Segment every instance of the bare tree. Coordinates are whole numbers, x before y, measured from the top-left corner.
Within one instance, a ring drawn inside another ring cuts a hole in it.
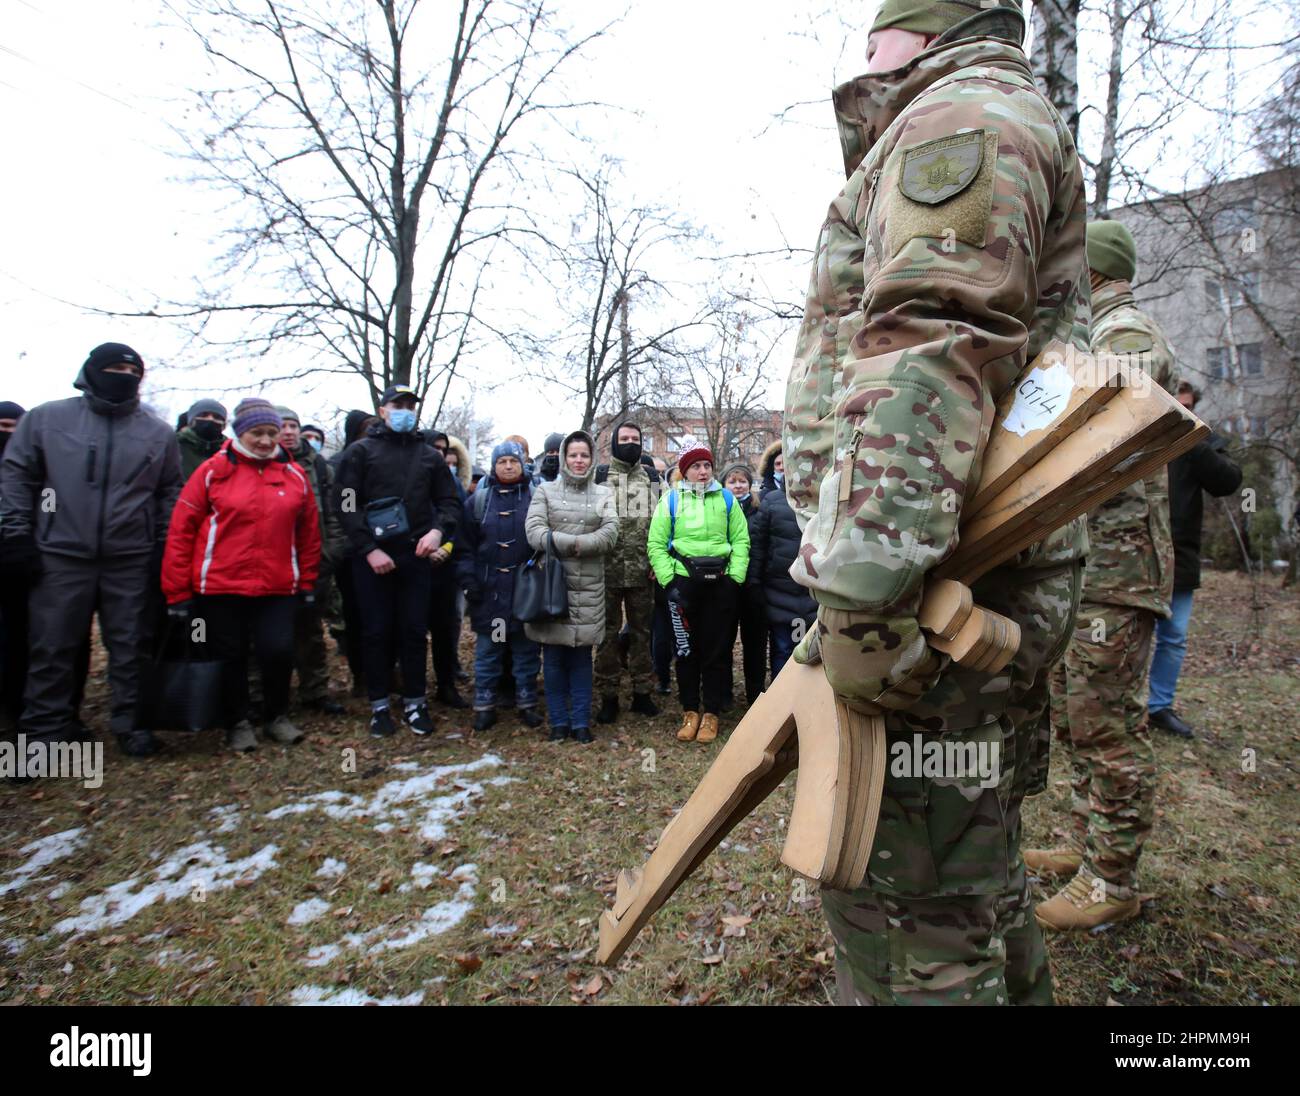
[[[470,451],[471,459],[481,463],[490,452],[496,439],[494,435],[495,423],[494,418],[479,413],[475,400],[471,396],[452,403],[444,403],[440,414],[436,420],[430,420],[435,428],[462,440]]]
[[[409,384],[439,410],[462,357],[483,337],[510,338],[486,320],[485,274],[494,254],[527,247],[537,228],[527,207],[511,198],[521,180],[545,164],[529,140],[563,127],[563,114],[586,104],[565,93],[561,76],[604,29],[572,37],[558,21],[550,0],[368,0],[335,0],[310,5],[289,0],[192,0],[179,16],[200,42],[225,85],[198,93],[198,123],[180,131],[200,180],[230,194],[226,247],[217,275],[200,286],[196,296],[144,314],[189,319],[204,343],[217,350],[297,359],[283,380],[333,373],[360,375],[375,400],[389,383]]]
[[[1076,143],[1079,137],[1078,28],[1080,0],[1035,0],[1032,13],[1034,42],[1031,61],[1034,73],[1044,94],[1060,113]]]
[[[548,346],[552,364],[542,372],[582,400],[582,426],[589,431],[602,411],[621,414],[642,403],[646,371],[659,357],[677,354],[675,338],[698,322],[689,304],[684,308],[673,300],[665,278],[655,271],[682,258],[682,246],[700,240],[700,234],[688,221],[660,205],[623,199],[621,192],[627,187],[616,161],[606,159],[594,170],[574,168],[565,173],[585,199],[582,213],[573,219],[569,244],[554,250],[562,275],[556,279],[558,306],[567,321]],[[661,304],[675,313],[665,316]]]

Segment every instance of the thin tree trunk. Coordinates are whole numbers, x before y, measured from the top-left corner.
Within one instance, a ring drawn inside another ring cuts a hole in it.
[[[1032,16],[1035,39],[1031,62],[1034,73],[1042,91],[1059,111],[1077,146],[1079,133],[1079,109],[1077,28],[1080,0],[1035,0]]]

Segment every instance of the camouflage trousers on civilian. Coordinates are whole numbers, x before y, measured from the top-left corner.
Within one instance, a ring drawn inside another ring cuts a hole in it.
[[[999,569],[974,587],[977,604],[1016,620],[1022,628],[1022,646],[1010,666],[997,678],[953,665],[913,709],[886,716],[889,750],[883,803],[866,886],[849,893],[822,889],[822,901],[836,944],[837,982],[841,1004],[1052,1004],[1050,970],[1041,932],[1032,914],[1032,898],[1020,849],[1022,802],[1045,787],[1050,670],[1068,643],[1081,587],[1081,566],[1070,563],[1033,572]],[[907,762],[919,734],[921,746],[937,743],[998,760],[984,773],[945,771],[938,777]]]
[[[654,592],[648,585],[626,588],[605,588],[605,638],[599,648],[595,663],[595,692],[598,697],[618,695],[623,670],[621,658],[619,632],[625,618],[628,625],[630,643],[628,648],[627,669],[633,694],[650,694],[652,685],[651,634],[654,611]]]
[[[1155,615],[1149,610],[1085,602],[1080,608],[1075,631],[1064,660],[1053,675],[1051,705],[1054,738],[1069,748],[1071,761],[1072,807],[1072,844],[1084,855],[1083,870],[1105,881],[1110,896],[1126,900],[1136,895],[1136,871],[1140,853],[1153,824],[1156,775],[1155,759],[1147,718],[1148,679]]]

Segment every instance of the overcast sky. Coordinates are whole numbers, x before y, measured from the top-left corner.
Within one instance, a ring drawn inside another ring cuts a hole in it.
[[[176,145],[167,123],[177,121],[193,75],[207,64],[193,40],[159,25],[166,16],[157,0],[6,0],[0,40],[0,110],[8,170],[0,175],[0,206],[5,212],[0,264],[0,299],[6,335],[0,397],[29,405],[72,394],[71,383],[89,348],[103,341],[128,341],[153,365],[144,395],[172,417],[206,390],[194,390],[188,351],[177,329],[162,321],[126,321],[87,314],[82,305],[150,304],[183,294],[209,258],[224,199],[180,180],[186,169],[164,151]],[[585,64],[582,82],[607,102],[631,109],[583,124],[604,151],[623,159],[638,191],[674,205],[734,252],[779,245],[812,248],[826,207],[844,179],[828,94],[833,83],[861,72],[872,3],[840,3],[841,10],[863,10],[863,31],[846,43],[838,33],[801,35],[809,10],[826,8],[832,0],[804,6],[769,0],[641,0]],[[577,406],[515,374],[520,362],[483,362],[452,394],[466,395],[471,378],[494,390],[479,399],[499,434],[522,432],[536,445],[546,433],[578,424]],[[367,405],[362,383],[338,379],[308,395],[275,387],[259,394],[296,407],[305,420],[332,418],[338,408]],[[258,392],[257,363],[232,359],[222,383],[244,395]],[[765,273],[790,282],[766,287],[775,297],[801,298],[806,277],[802,262]],[[612,7],[594,0],[563,0],[576,23],[608,15]],[[769,400],[778,407],[789,359],[785,351],[774,356]],[[796,112],[794,122],[772,123],[784,107],[811,99],[822,105]]]

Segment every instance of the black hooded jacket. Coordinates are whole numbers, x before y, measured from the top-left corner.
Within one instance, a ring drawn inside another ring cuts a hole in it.
[[[336,478],[334,499],[350,546],[363,556],[378,548],[390,548],[375,541],[366,519],[367,505],[386,498],[401,498],[405,503],[411,531],[405,540],[413,544],[433,529],[441,530],[444,543],[454,540],[461,513],[461,501],[451,472],[440,454],[419,431],[403,434],[392,431],[386,423],[379,423],[345,451]]]
[[[1203,510],[1203,491],[1215,497],[1229,496],[1240,487],[1243,477],[1242,469],[1223,454],[1227,444],[1221,437],[1212,434],[1186,454],[1176,459],[1170,466],[1171,527],[1175,553],[1174,590],[1193,590],[1199,588],[1201,581],[1201,553]]]

